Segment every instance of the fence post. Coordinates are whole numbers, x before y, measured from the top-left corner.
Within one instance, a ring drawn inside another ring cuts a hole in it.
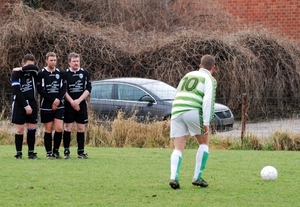
[[[247,95],[248,94],[244,93],[242,95],[242,107],[241,126],[242,126],[241,131],[241,140],[243,144],[243,140],[245,133],[246,124],[247,108],[247,104],[248,106],[247,99]]]

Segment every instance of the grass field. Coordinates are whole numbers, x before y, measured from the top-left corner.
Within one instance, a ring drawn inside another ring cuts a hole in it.
[[[265,206],[299,206],[299,186],[300,178],[299,174],[300,158],[300,152],[289,151],[211,150],[209,160],[203,176],[211,185],[205,189],[192,186],[191,181],[194,167],[195,149],[189,149],[185,151],[180,175],[181,190],[172,190],[168,185],[169,177],[169,160],[172,149],[158,149],[118,148],[100,148],[90,147],[86,149],[90,159],[84,161],[75,157],[76,148],[71,149],[71,160],[46,160],[43,146],[36,149],[41,160],[28,160],[25,155],[22,160],[17,160],[13,157],[15,153],[14,145],[0,145],[1,155],[0,161],[1,171],[0,206],[54,206],[58,207],[93,206],[135,206],[139,207],[146,206],[206,206]],[[261,181],[260,176],[260,171],[264,165],[272,165],[277,168],[279,175],[277,181]],[[26,155],[27,146],[24,146],[22,153]]]

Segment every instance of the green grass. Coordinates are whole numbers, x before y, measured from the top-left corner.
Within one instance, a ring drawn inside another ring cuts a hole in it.
[[[299,174],[300,158],[299,152],[291,151],[259,151],[227,150],[211,150],[207,166],[202,177],[209,182],[210,186],[205,189],[192,186],[191,181],[194,169],[195,149],[188,149],[184,153],[180,177],[181,190],[172,190],[168,185],[169,177],[169,160],[172,149],[102,148],[88,147],[87,149],[90,159],[82,160],[75,157],[76,147],[71,149],[72,160],[46,160],[44,147],[37,147],[36,150],[41,158],[40,160],[28,160],[25,155],[22,160],[14,160],[15,149],[13,145],[0,145],[1,155],[0,161],[1,169],[0,178],[1,182],[0,195],[1,193],[0,206],[35,206],[39,207],[46,206],[66,207],[85,206],[135,206],[140,207],[147,206],[223,206],[265,206],[299,206],[299,186],[300,178]],[[260,176],[260,171],[264,165],[274,165],[277,169],[280,177],[275,181],[261,181]],[[23,152],[27,151],[27,146],[23,146]]]

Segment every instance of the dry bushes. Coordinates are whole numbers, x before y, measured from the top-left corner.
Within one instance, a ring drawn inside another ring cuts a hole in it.
[[[213,2],[209,0],[204,0],[200,1],[194,0],[186,0],[184,1],[176,0],[95,0],[44,0],[42,6],[45,10],[49,10],[58,12],[65,17],[78,21],[103,27],[120,26],[128,31],[133,32],[140,30],[144,32],[153,30],[162,32],[171,31],[175,31],[179,29],[200,28],[207,32],[215,30],[226,30],[235,28],[236,24],[232,17],[225,12],[221,10],[217,2]]]
[[[280,41],[274,36],[262,33],[246,31],[227,36],[213,35],[208,36],[192,33],[183,34],[176,39],[161,47],[154,50],[144,52],[137,55],[142,61],[132,66],[133,71],[140,71],[148,77],[154,77],[176,86],[179,80],[185,73],[198,67],[200,57],[205,54],[212,54],[216,56],[218,69],[215,76],[218,81],[217,96],[217,101],[226,104],[233,110],[237,118],[241,110],[241,97],[242,93],[248,93],[249,105],[248,114],[249,118],[260,117],[273,117],[277,116],[284,117],[291,114],[294,111],[299,111],[299,89],[300,85],[299,66],[299,61],[295,59],[299,53],[299,47],[294,47],[292,43],[287,41],[285,42]]]
[[[293,112],[300,112],[299,100],[300,72],[300,46],[289,40],[272,34],[264,30],[238,30],[237,24],[231,18],[218,9],[218,5],[205,1],[201,3],[192,0],[181,3],[177,1],[170,1],[166,4],[161,3],[167,1],[154,1],[146,0],[124,1],[62,0],[64,1],[45,1],[42,9],[34,10],[21,4],[17,4],[9,21],[1,27],[0,34],[0,66],[1,86],[10,89],[9,78],[13,67],[19,66],[21,57],[28,52],[32,53],[36,56],[38,66],[43,67],[46,52],[53,51],[59,55],[58,67],[64,70],[67,66],[67,54],[74,51],[82,54],[82,66],[90,72],[92,80],[110,77],[144,77],[162,80],[176,87],[180,79],[186,72],[197,69],[201,56],[208,53],[216,56],[218,69],[215,75],[218,82],[217,97],[217,102],[225,104],[231,108],[236,118],[240,118],[241,108],[241,93],[247,93],[249,101],[248,119],[259,117],[289,116]],[[192,10],[196,5],[199,10]],[[172,20],[170,25],[170,16]]]
[[[101,27],[108,27],[112,26],[121,25],[127,30],[131,31],[142,30],[153,30],[151,29],[165,30],[167,26],[165,19],[164,4],[163,6],[162,1],[144,0],[143,1],[139,0],[104,0],[100,1],[90,0],[63,0],[49,1],[45,0],[43,4],[43,8],[47,10],[57,11],[64,16],[72,19],[86,23],[95,25]]]
[[[83,57],[83,66],[92,74],[100,68],[103,73],[113,73],[122,77],[123,73],[119,74],[125,61],[122,61],[127,53],[120,50],[102,37],[109,36],[109,34],[103,35],[93,28],[84,26],[80,23],[70,19],[66,19],[57,13],[46,11],[41,12],[33,10],[21,4],[15,6],[13,13],[9,21],[2,28],[0,32],[1,36],[0,47],[1,52],[0,63],[0,77],[6,77],[0,80],[0,86],[9,87],[9,79],[12,68],[20,65],[21,58],[27,53],[33,53],[37,59],[37,64],[40,68],[44,66],[45,54],[50,51],[56,52],[59,56],[58,63],[59,68],[64,69],[68,67],[67,62],[67,54],[74,51],[81,53]],[[97,73],[98,78],[104,77]]]
[[[300,139],[299,135],[293,135],[286,132],[275,132],[270,138],[272,141],[273,139],[273,146],[274,150],[280,150],[295,151],[299,151],[300,149]]]
[[[98,122],[94,120],[88,124],[87,143],[92,146],[122,147],[126,147],[149,148],[153,147],[156,148],[169,148],[171,144],[171,141],[169,137],[169,131],[170,129],[168,121],[157,122],[141,123],[136,122],[136,118],[135,116],[125,119],[123,113],[119,112],[117,118],[112,122]]]

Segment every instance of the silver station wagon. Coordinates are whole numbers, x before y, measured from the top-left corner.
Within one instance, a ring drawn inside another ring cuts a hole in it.
[[[91,107],[99,118],[101,120],[105,120],[112,121],[117,115],[120,110],[126,118],[135,115],[138,121],[151,120],[165,120],[170,118],[172,105],[177,89],[163,82],[157,80],[142,78],[111,78],[94,81],[92,83],[92,91],[90,95],[90,101]],[[213,131],[225,131],[233,129],[234,117],[230,109],[224,105],[216,103],[215,106],[215,113],[211,124]]]

